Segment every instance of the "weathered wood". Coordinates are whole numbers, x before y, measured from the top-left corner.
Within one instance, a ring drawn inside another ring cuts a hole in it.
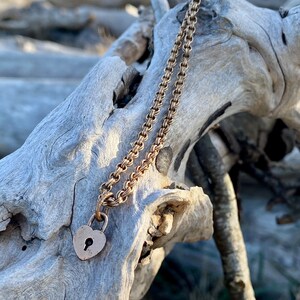
[[[76,90],[38,125],[21,148],[0,161],[0,199],[1,253],[9,253],[10,259],[1,255],[0,297],[8,299],[19,298],[69,298],[114,299],[141,298],[143,291],[133,289],[134,281],[144,280],[146,289],[158,268],[153,259],[161,259],[175,242],[209,238],[212,232],[212,212],[209,200],[198,187],[187,190],[172,189],[172,182],[182,182],[188,156],[199,135],[222,118],[241,111],[249,111],[256,115],[283,119],[300,133],[299,78],[299,25],[299,13],[290,14],[283,20],[277,12],[257,8],[241,0],[220,1],[204,1],[200,14],[189,70],[179,109],[165,144],[172,149],[173,157],[166,177],[153,166],[144,176],[128,202],[110,211],[110,221],[107,230],[108,244],[100,255],[88,262],[79,261],[73,250],[71,240],[76,229],[87,221],[94,210],[99,184],[104,181],[119,161],[127,152],[138,131],[151,104],[179,26],[185,6],[181,5],[168,12],[155,28],[154,39],[154,55],[136,93],[124,108],[113,107],[114,89],[118,86],[127,67],[123,61],[117,57],[104,59],[93,69]],[[20,248],[21,241],[28,247],[23,252]],[[151,134],[149,144],[155,138]]]
[[[0,43],[0,58],[3,63],[0,72],[0,77],[19,77],[19,79],[0,78],[1,93],[0,100],[2,107],[0,114],[0,131],[1,135],[0,156],[2,157],[14,151],[20,147],[33,129],[43,118],[47,114],[66,98],[92,66],[99,60],[99,56],[84,54],[62,46],[52,43],[38,41],[22,37],[4,39]],[[106,57],[117,55],[129,64],[139,59],[144,53],[153,28],[153,15],[145,9],[136,22],[115,42],[105,56]],[[115,91],[116,97],[120,88],[126,91],[132,82],[127,73],[127,77],[123,76],[121,83]],[[25,53],[28,48],[36,52]],[[13,48],[13,52],[7,50]],[[64,55],[60,55],[62,49]]]
[[[82,5],[89,5],[101,7],[114,8],[120,8],[125,7],[128,3],[128,1],[120,0],[115,0],[111,1],[105,0],[70,0],[66,1],[54,0],[48,0],[48,2],[60,7],[66,7],[73,8]],[[258,6],[262,7],[266,7],[270,8],[277,9],[281,6],[288,1],[282,0],[248,0]],[[10,0],[4,2],[0,4],[0,10],[4,10],[10,7],[14,6],[23,7],[30,4],[34,0]],[[129,3],[136,6],[145,5],[149,5],[150,1],[148,0],[134,0]],[[174,5],[173,1],[171,1],[173,7]],[[290,2],[294,1],[298,0],[291,0]],[[179,3],[179,0],[176,2]]]
[[[88,54],[82,50],[77,48],[64,46],[60,44],[54,42],[46,41],[42,41],[34,39],[28,37],[18,36],[9,36],[0,38],[0,51],[9,53],[12,52],[38,53],[52,53],[59,54],[78,55],[82,55],[84,56]]]
[[[67,97],[76,87],[80,80],[79,78],[67,80],[55,79],[16,79],[2,78],[0,81],[0,101],[1,105],[0,122],[0,134],[1,138],[0,145],[0,158],[18,149],[24,142],[33,129],[44,117]]]
[[[157,23],[161,20],[163,16],[167,13],[170,8],[169,3],[167,0],[151,0],[151,6],[153,10],[155,15],[155,19]]]
[[[285,0],[247,0],[250,2],[255,5],[262,7],[264,7],[276,10],[286,2]]]
[[[39,197],[46,199],[48,208],[52,211],[40,224],[34,215],[42,208],[39,203],[28,195],[28,203],[34,204],[35,208],[31,212],[28,210],[20,212],[24,221],[22,228],[22,237],[26,240],[31,239],[31,235],[35,221],[39,223],[34,240],[39,243],[39,239],[48,240],[43,247],[47,244],[50,256],[56,255],[57,251],[69,252],[58,256],[64,256],[64,260],[69,260],[71,264],[67,267],[79,274],[90,273],[90,275],[82,279],[84,285],[93,280],[96,274],[92,275],[89,264],[78,263],[72,249],[66,250],[69,248],[68,243],[63,246],[62,233],[69,242],[69,230],[65,231],[66,226],[72,222],[72,231],[78,229],[79,222],[74,220],[87,217],[91,213],[90,207],[81,201],[82,189],[88,191],[89,195],[85,195],[85,199],[95,197],[94,189],[86,188],[91,184],[97,186],[100,181],[104,179],[105,157],[106,153],[89,139],[93,136],[97,139],[101,136],[102,129],[95,129],[103,123],[113,111],[112,103],[113,89],[121,79],[126,67],[120,59],[114,58],[107,58],[97,65],[75,93],[65,102],[50,114],[49,118],[57,119],[60,125],[55,125],[52,129],[48,128],[46,136],[43,132],[44,125],[53,123],[45,120],[35,130],[31,135],[35,140],[38,134],[38,143],[40,150],[32,146],[29,138],[22,148],[2,160],[1,164],[11,164],[10,160],[24,151],[29,155],[27,159],[35,157],[34,162],[30,163],[32,168],[37,163],[36,167],[41,166],[37,159],[38,153],[48,156],[45,166],[49,175],[56,178],[56,187],[51,188],[45,183],[43,190],[39,189]],[[173,226],[167,236],[166,247],[170,247],[175,241],[184,240],[195,240],[209,237],[211,233],[211,204],[199,188],[188,191],[162,189],[170,184],[170,179],[162,175],[156,170],[152,169],[145,178],[144,184],[149,187],[149,196],[142,201],[136,199],[136,204],[130,203],[123,205],[124,210],[116,210],[110,214],[111,224],[106,233],[110,238],[109,243],[101,256],[103,260],[99,260],[100,256],[94,259],[94,263],[106,264],[110,261],[132,262],[133,266],[137,264],[143,245],[143,241],[135,239],[143,230],[142,239],[146,241],[147,231],[151,224],[151,217],[153,213],[159,215],[159,205],[164,212],[164,208],[174,213],[174,219]],[[107,286],[113,289],[106,294],[110,298],[120,293],[126,298],[130,290],[128,284],[132,285],[133,275],[128,283],[122,279],[123,273],[116,263],[114,281]],[[27,189],[36,185],[34,177],[42,184],[43,180],[37,173],[29,175],[23,166],[17,169],[23,173],[23,178],[27,183]],[[11,205],[2,204],[2,229],[4,229],[9,221],[6,217],[17,213]],[[41,292],[47,294],[54,293],[64,282],[63,278],[49,276],[55,278],[56,284],[55,291],[51,289],[51,283],[47,284],[47,291]],[[63,202],[57,202],[57,196],[54,191],[58,185],[62,184],[59,190],[66,189],[70,191],[65,194]],[[126,150],[126,143],[123,150],[114,146],[117,137],[114,135],[108,138],[105,149],[110,143],[112,152]],[[12,291],[14,285],[11,277],[9,284],[6,280],[11,276],[1,278],[1,284],[7,287],[1,290]],[[201,211],[203,215],[202,222],[191,222],[198,228],[186,233],[190,227],[189,223],[194,217],[198,217]],[[69,177],[68,170],[75,161],[80,169],[75,177]],[[25,254],[30,256],[35,253],[36,260],[42,252],[36,253],[36,248],[29,243]],[[93,178],[88,179],[92,174],[88,172],[89,164],[87,160],[93,159],[96,168]],[[74,109],[81,112],[75,118],[66,112]],[[37,274],[36,283],[47,283],[41,274]],[[94,92],[93,100],[84,93],[81,94],[80,90]],[[154,187],[154,183],[149,175],[153,172],[156,174],[157,182]],[[54,259],[52,269],[55,270],[61,260]],[[98,292],[86,291],[92,298],[97,298]],[[63,143],[65,153],[57,152],[56,147],[60,148]],[[38,297],[34,291],[37,287],[32,286],[31,297]],[[10,178],[10,171],[5,167],[5,177]],[[60,220],[56,223],[50,222],[57,215]],[[127,218],[131,218],[132,223],[124,226]],[[66,133],[59,138],[56,133],[62,131]],[[103,93],[103,86],[112,92]],[[115,228],[119,228],[119,234],[113,234]],[[121,244],[112,248],[108,245],[113,245],[117,242]],[[56,213],[56,203],[61,207]],[[122,213],[122,217],[115,215],[118,211]],[[84,122],[82,118],[87,117],[89,122]],[[2,242],[0,247],[9,247]],[[122,285],[114,283],[120,281],[124,281]],[[60,111],[63,113],[59,117],[56,113]],[[5,231],[1,240],[5,239],[6,233]],[[69,126],[77,128],[74,132]],[[70,219],[72,208],[74,216]],[[199,213],[194,214],[196,206]],[[127,133],[131,140],[131,131]],[[23,272],[27,272],[30,268],[25,268]],[[27,174],[31,177],[29,184]],[[135,223],[139,219],[140,226]],[[59,170],[53,171],[60,165]],[[79,150],[72,150],[74,146]],[[123,215],[125,210],[128,216]],[[122,222],[117,224],[114,220]],[[131,231],[127,233],[126,227]],[[112,115],[122,110],[117,110]],[[29,152],[34,149],[34,154]],[[72,164],[69,160],[75,160]],[[161,240],[165,239],[162,234]],[[133,240],[137,241],[132,245]],[[98,279],[105,282],[105,279]],[[122,135],[126,135],[125,130]],[[106,276],[103,272],[101,276]],[[151,281],[147,279],[147,284]],[[98,131],[96,135],[94,130]],[[83,154],[78,156],[79,152]],[[177,231],[178,227],[182,229]]]
[[[67,1],[53,0],[48,0],[49,2],[54,4],[58,6],[69,7],[76,7],[82,5],[91,5],[100,7],[115,8],[120,8],[124,7],[128,4],[128,0],[71,0]],[[133,0],[129,2],[131,3],[130,4],[137,6],[144,5],[149,5],[149,0]]]
[[[225,170],[222,160],[207,134],[196,144],[195,149],[200,165],[206,176],[210,181],[210,189],[204,192],[209,193],[213,206],[214,234],[214,240],[219,250],[223,266],[224,277],[224,281],[232,300],[248,300],[255,299],[254,292],[250,277],[250,273],[248,265],[247,254],[239,221],[237,202],[236,196],[230,176]]]
[[[5,1],[1,1],[0,4],[0,11],[4,11],[10,8],[15,7],[23,7],[30,4],[33,1],[31,0],[7,0]]]
[[[289,2],[285,0],[246,0],[249,2],[255,5],[263,8],[267,8],[271,9],[278,10],[280,6],[282,6],[285,2]],[[179,3],[183,3],[185,1],[181,0],[169,0],[171,7],[173,7]],[[288,0],[291,1],[299,1],[297,0]]]
[[[72,9],[64,9],[57,7],[45,2],[37,2],[28,7],[17,9],[10,9],[0,13],[0,29],[8,33],[42,37],[47,36],[47,31],[54,29],[79,30],[91,26],[91,25],[104,27],[109,30],[109,32],[115,36],[120,36],[137,18],[123,10],[113,9],[113,10],[88,6],[82,6]]]
[[[0,77],[29,78],[61,79],[82,79],[87,72],[97,63],[100,57],[95,55],[72,55],[44,53],[32,53],[12,52],[0,51],[0,58],[1,64],[0,73]]]
[[[116,55],[120,57],[129,65],[141,59],[147,49],[149,42],[152,38],[152,34],[154,23],[154,17],[150,8],[145,8],[141,13],[138,19],[117,39],[111,46],[106,53],[105,56],[112,56]]]

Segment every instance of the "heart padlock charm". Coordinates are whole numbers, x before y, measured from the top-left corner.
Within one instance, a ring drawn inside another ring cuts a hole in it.
[[[91,226],[95,216],[92,216],[88,224],[89,225],[84,225],[79,228],[73,238],[73,245],[76,253],[79,259],[84,261],[89,259],[97,255],[104,247],[106,243],[106,237],[103,231],[105,230],[107,223],[107,215],[100,213],[104,218],[104,224],[101,230],[94,230]]]

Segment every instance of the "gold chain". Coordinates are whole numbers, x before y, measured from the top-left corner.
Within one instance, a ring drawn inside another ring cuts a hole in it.
[[[178,33],[169,58],[166,65],[161,81],[152,106],[148,114],[136,141],[134,142],[134,146],[117,166],[114,172],[111,173],[108,180],[100,186],[98,199],[96,208],[95,217],[98,221],[102,221],[102,215],[101,208],[105,206],[108,207],[115,207],[126,201],[132,192],[134,187],[140,178],[154,161],[160,151],[163,147],[168,132],[172,123],[177,110],[187,72],[189,59],[192,48],[191,46],[196,28],[197,19],[196,15],[201,4],[201,0],[191,0],[187,11]],[[169,107],[154,141],[149,150],[145,155],[145,157],[135,169],[128,177],[124,183],[122,189],[115,194],[112,192],[112,188],[119,182],[122,174],[127,171],[128,167],[132,166],[135,160],[139,157],[139,153],[142,151],[160,111],[175,68],[179,52],[182,48],[182,57],[180,62],[179,69],[172,94]]]

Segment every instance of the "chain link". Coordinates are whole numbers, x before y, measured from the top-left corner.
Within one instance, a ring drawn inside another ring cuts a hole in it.
[[[100,222],[101,218],[101,207],[106,206],[106,210],[110,207],[116,207],[127,200],[137,182],[154,161],[160,151],[163,147],[168,132],[172,123],[178,107],[184,83],[186,76],[193,38],[196,28],[197,19],[196,15],[200,7],[201,0],[192,0],[189,5],[187,12],[181,25],[169,57],[162,77],[152,105],[136,141],[134,143],[133,147],[117,166],[114,172],[110,174],[108,180],[100,186],[98,199],[95,216]],[[150,149],[145,155],[145,157],[129,176],[124,183],[122,189],[114,195],[111,190],[120,180],[122,174],[126,172],[129,167],[133,165],[135,160],[139,157],[139,153],[143,150],[146,142],[159,114],[174,71],[180,50],[182,50],[182,55],[176,80],[174,84],[174,88],[168,110],[163,120],[162,124]]]

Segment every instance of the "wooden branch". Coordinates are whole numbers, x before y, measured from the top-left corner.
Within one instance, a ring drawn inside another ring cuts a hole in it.
[[[224,168],[222,160],[214,146],[211,142],[207,134],[199,141],[198,146],[195,150],[198,159],[204,172],[211,181],[211,197],[214,209],[214,238],[222,259],[225,282],[232,300],[246,300],[255,299],[254,292],[251,282],[246,250],[238,218],[238,211],[236,198],[233,186],[230,177]]]
[[[71,30],[80,30],[91,25],[105,27],[113,36],[120,36],[137,18],[123,10],[113,9],[115,10],[104,9],[88,6],[83,6],[73,9],[64,9],[50,5],[49,3],[43,2],[37,2],[28,7],[17,9],[11,9],[0,13],[0,29],[11,34],[19,34],[31,36],[38,36],[43,37],[47,36],[47,31],[55,28]]]
[[[138,19],[113,43],[110,48],[105,55],[106,57],[115,55],[121,57],[125,61],[127,65],[133,64],[133,63],[138,61],[143,56],[147,49],[149,41],[152,37],[153,28],[154,24],[154,19],[152,11],[148,7],[141,12],[141,13]]]
[[[148,269],[142,267],[145,250],[143,246],[153,252],[157,248],[161,256],[168,252],[170,245],[182,239],[193,240],[195,232],[203,232],[203,238],[208,238],[212,232],[211,204],[200,188],[184,191],[167,189],[174,182],[183,182],[187,159],[192,148],[201,135],[222,118],[241,111],[249,111],[257,115],[284,119],[300,133],[299,78],[299,58],[296,54],[299,46],[299,13],[291,14],[283,19],[275,12],[257,8],[241,0],[204,1],[200,13],[190,66],[179,109],[166,141],[164,150],[159,155],[164,155],[165,164],[163,168],[153,165],[140,182],[129,201],[121,206],[110,211],[107,232],[108,243],[102,253],[88,262],[79,261],[72,247],[72,234],[82,225],[86,223],[94,210],[99,186],[113,170],[114,166],[126,155],[150,107],[179,27],[185,6],[181,5],[169,11],[157,25],[154,34],[154,54],[138,88],[128,95],[128,104],[122,108],[113,106],[114,93],[128,67],[119,57],[106,58],[96,65],[76,90],[38,125],[21,148],[0,161],[0,221],[1,232],[0,252],[9,254],[0,257],[3,272],[0,277],[0,297],[18,298],[22,293],[34,298],[100,298],[107,299],[135,297],[141,297],[141,290],[136,293],[132,288],[137,277],[134,272],[139,266],[146,275]],[[148,243],[148,234],[157,237],[157,232],[150,227],[152,223],[157,224],[161,233],[165,234],[159,244],[155,239]],[[162,220],[155,223],[157,211],[161,212],[161,206],[171,206],[174,212],[173,220],[166,211],[162,211]],[[184,209],[192,211],[189,215],[190,224],[185,218]],[[150,135],[147,147],[154,141],[154,135]],[[199,205],[204,212],[199,222]],[[157,259],[158,252],[146,260]],[[191,228],[190,233],[185,237],[186,229]],[[153,273],[158,269],[153,262]],[[172,200],[165,195],[172,193]],[[81,287],[90,287],[77,289],[79,282]]]
[[[156,23],[158,23],[162,18],[169,10],[170,8],[169,4],[167,0],[151,0],[151,5],[154,12],[155,16]]]

